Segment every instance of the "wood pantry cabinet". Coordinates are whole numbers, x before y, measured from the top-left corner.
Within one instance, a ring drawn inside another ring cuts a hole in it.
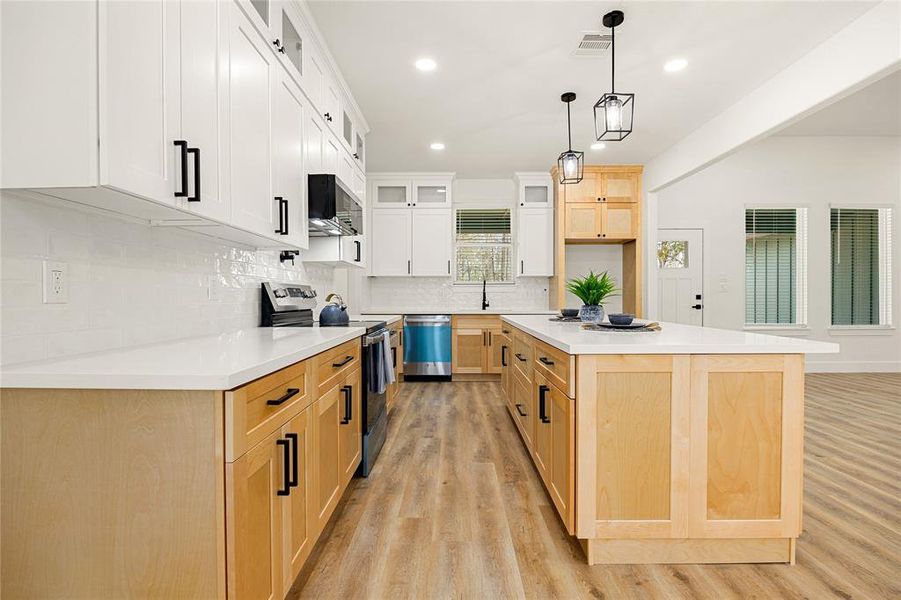
[[[2,389],[0,439],[3,462],[2,506],[3,568],[16,576],[0,579],[0,592],[5,597],[62,597],[269,598],[284,599],[359,465],[361,448],[360,391],[360,341],[356,339],[228,391],[40,389]],[[65,483],[65,495],[54,485],[35,485],[35,472]],[[45,527],[47,514],[54,514],[54,528]]]
[[[578,538],[590,563],[647,563],[793,562],[795,540],[801,532],[801,495],[803,420],[803,355],[568,355],[505,323],[519,343],[520,357],[531,351],[531,369],[511,367],[512,383],[504,386],[508,408],[566,530]]]
[[[498,315],[454,315],[452,322],[452,374],[457,375],[468,375],[501,374],[506,356],[500,318]]]

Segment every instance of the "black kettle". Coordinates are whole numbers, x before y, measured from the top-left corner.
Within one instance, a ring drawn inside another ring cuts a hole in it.
[[[340,295],[331,292],[326,298],[327,304],[324,306],[319,315],[319,324],[327,326],[332,325],[341,325],[349,322],[349,316],[347,312],[347,307]]]

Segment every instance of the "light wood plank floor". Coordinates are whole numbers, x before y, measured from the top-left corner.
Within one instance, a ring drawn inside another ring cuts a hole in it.
[[[388,441],[370,479],[355,479],[288,598],[900,598],[901,593],[901,375],[808,375],[807,390],[804,531],[797,546],[797,565],[617,566],[586,566],[579,546],[565,534],[502,402],[499,383],[407,383],[393,414]]]

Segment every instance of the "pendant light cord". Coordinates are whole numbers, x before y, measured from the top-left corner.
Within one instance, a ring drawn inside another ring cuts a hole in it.
[[[614,84],[615,76],[615,25],[611,29],[611,94],[615,94],[615,88]]]
[[[567,110],[568,132],[568,151],[572,152],[571,133],[571,124],[570,107],[570,103],[568,100],[567,105]]]

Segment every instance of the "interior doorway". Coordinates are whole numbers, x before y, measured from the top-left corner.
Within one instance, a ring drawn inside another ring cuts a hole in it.
[[[657,259],[658,297],[658,312],[660,320],[699,326],[703,325],[704,302],[703,283],[703,229],[659,229],[655,248]]]

